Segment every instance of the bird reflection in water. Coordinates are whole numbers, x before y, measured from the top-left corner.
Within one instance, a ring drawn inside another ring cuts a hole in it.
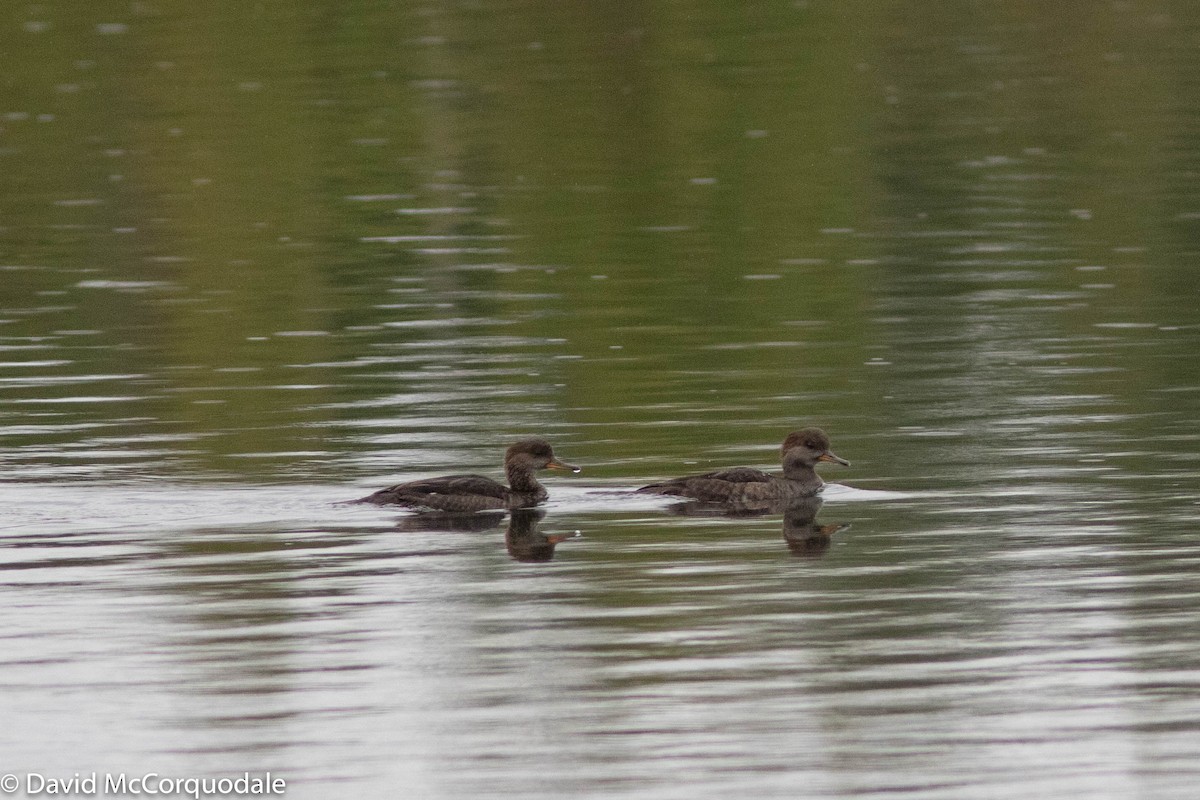
[[[785,543],[794,555],[807,558],[820,558],[824,556],[832,544],[832,538],[834,534],[850,527],[850,523],[819,524],[816,517],[823,501],[819,496],[796,501],[783,508],[783,534]]]
[[[578,531],[567,534],[548,534],[540,532],[538,524],[546,513],[541,509],[516,509],[511,512],[505,536],[506,549],[514,560],[527,563],[546,562],[552,560],[557,545],[563,541],[578,537]],[[405,532],[483,532],[499,527],[506,515],[502,512],[486,512],[469,514],[437,513],[423,513],[407,516],[397,523],[397,530]]]
[[[402,532],[480,532],[499,527],[505,516],[505,512],[495,512],[465,513],[445,513],[431,512],[406,515],[397,522],[396,529]]]
[[[849,523],[819,524],[816,518],[824,500],[817,496],[789,500],[734,503],[687,502],[669,506],[669,512],[682,516],[727,517],[733,518],[758,517],[781,514],[784,542],[794,555],[807,558],[822,558],[831,547],[833,534],[850,527]]]
[[[505,536],[505,541],[508,552],[515,560],[526,563],[547,562],[553,558],[556,545],[564,541],[575,538],[580,534],[576,531],[568,534],[547,534],[540,531],[538,524],[546,512],[536,509],[521,509],[511,512],[508,526]]]

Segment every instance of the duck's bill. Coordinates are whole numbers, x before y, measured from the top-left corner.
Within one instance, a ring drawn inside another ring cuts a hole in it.
[[[567,470],[576,473],[581,472],[581,467],[562,462],[555,459],[550,461],[547,465],[547,468],[559,470]]]
[[[851,466],[850,462],[838,456],[830,451],[825,451],[818,457],[817,461],[820,462],[836,463],[845,466]]]

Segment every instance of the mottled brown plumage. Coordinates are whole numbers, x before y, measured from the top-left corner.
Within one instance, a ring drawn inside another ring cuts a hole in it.
[[[684,497],[710,503],[747,504],[812,496],[821,491],[824,483],[814,469],[819,462],[831,462],[849,466],[849,462],[835,455],[830,449],[831,444],[828,436],[818,428],[807,428],[790,433],[781,446],[783,476],[775,476],[753,468],[739,467],[679,478],[645,486],[636,491],[640,493]]]
[[[543,468],[564,469],[579,472],[581,468],[556,460],[549,442],[539,437],[533,437],[515,443],[507,449],[504,461],[508,487],[488,477],[473,474],[444,476],[402,483],[376,492],[353,502],[381,505],[398,505],[412,509],[457,513],[468,513],[489,510],[513,509],[533,507],[546,500],[549,493],[535,478],[535,471]]]

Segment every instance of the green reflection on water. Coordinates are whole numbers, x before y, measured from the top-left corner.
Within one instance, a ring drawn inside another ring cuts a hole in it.
[[[423,430],[452,429],[494,443],[531,427],[584,439],[584,454],[602,465],[658,454],[652,473],[688,456],[758,458],[792,425],[813,420],[858,438],[906,427],[963,427],[987,441],[996,422],[1029,416],[1021,397],[1104,396],[1118,415],[1163,410],[1161,388],[1194,386],[1193,334],[1158,330],[1193,324],[1195,221],[1195,12],[1164,17],[1148,2],[1092,10],[1081,27],[1059,7],[952,4],[934,15],[915,3],[469,4],[313,3],[217,5],[44,4],[25,8],[0,31],[0,49],[11,55],[0,111],[0,263],[6,267],[0,334],[70,361],[47,375],[131,375],[101,388],[136,400],[51,408],[50,420],[125,421],[132,434],[149,428],[208,436],[185,458],[190,468],[231,470],[224,456],[277,454],[232,470],[269,472],[319,454],[396,447],[361,432],[363,421],[425,441]],[[9,416],[75,390],[32,382],[6,388]]]

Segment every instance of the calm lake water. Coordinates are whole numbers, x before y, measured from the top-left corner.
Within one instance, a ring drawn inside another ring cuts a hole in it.
[[[1200,770],[1200,9],[1133,0],[1080,6],[963,2],[540,3],[510,2],[64,3],[14,4],[0,28],[0,698],[0,774],[282,775],[290,797],[553,798],[1191,799]],[[826,497],[796,515],[689,517],[627,490],[659,478],[742,464],[774,469],[782,436],[806,423],[823,426],[851,468],[825,467]],[[499,477],[504,446],[536,432],[585,472],[549,475],[545,513],[450,521],[339,503],[402,479],[469,470]]]

